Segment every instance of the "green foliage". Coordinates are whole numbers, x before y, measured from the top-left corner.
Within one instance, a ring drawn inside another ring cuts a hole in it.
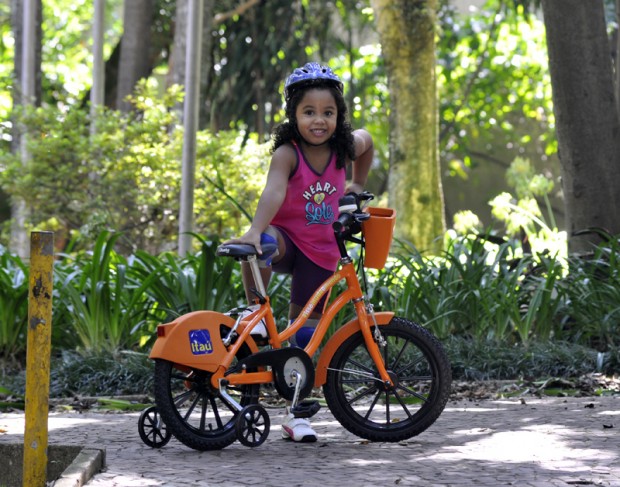
[[[9,74],[13,68],[14,43],[11,33],[11,11],[9,2],[0,2],[0,122],[6,120],[12,104],[10,92],[12,85],[12,78]],[[4,143],[1,136],[0,138],[0,144]]]
[[[405,242],[397,242],[387,267],[375,277],[370,294],[381,309],[391,309],[425,325],[443,340],[451,336],[469,337],[476,340],[526,344],[552,340],[573,342],[605,352],[618,347],[617,337],[620,332],[620,242],[611,236],[588,255],[565,256],[542,252],[535,254],[524,253],[521,242],[513,239],[495,244],[480,236],[449,237],[445,256],[425,259],[413,246]]]
[[[73,264],[68,259],[55,269],[56,284],[55,289],[61,316],[66,317],[68,325],[75,334],[80,350],[91,351],[130,349],[140,340],[140,332],[145,334],[149,309],[153,305],[146,297],[145,290],[150,286],[155,276],[149,276],[141,280],[134,278],[129,271],[129,266],[126,259],[114,251],[114,245],[121,234],[110,235],[104,232],[98,238],[91,253],[78,254]]]
[[[506,380],[523,379],[530,380],[543,377],[575,377],[597,371],[597,353],[590,348],[562,341],[546,341],[542,340],[530,343],[526,346],[519,344],[510,345],[498,343],[494,341],[474,340],[461,337],[453,337],[443,342],[451,361],[453,372],[453,377],[468,380]]]
[[[28,312],[28,268],[18,257],[10,254],[5,248],[0,245],[0,358],[7,358],[26,351],[26,327]]]
[[[318,0],[291,3],[287,0],[269,0],[241,15],[232,16],[214,27],[213,69],[207,99],[212,107],[211,120],[223,127],[234,126],[258,133],[261,138],[268,136],[274,125],[282,121],[282,88],[284,79],[292,70],[311,60],[326,62],[337,56],[347,58],[351,65],[358,60],[356,48],[351,41],[351,36],[371,31],[367,0]],[[216,13],[234,9],[238,2],[224,0],[216,3]],[[275,25],[273,19],[286,18],[286,22]]]
[[[441,31],[438,37],[438,80],[441,104],[441,142],[442,158],[447,164],[453,176],[467,177],[468,169],[481,160],[477,149],[483,147],[508,147],[516,155],[523,149],[534,147],[548,155],[557,152],[553,128],[554,120],[552,108],[551,86],[547,65],[544,25],[538,19],[524,16],[514,9],[503,8],[502,2],[488,2],[480,13],[458,15],[452,7],[444,6],[440,13]]]
[[[442,339],[454,334],[487,339],[503,340],[509,337],[515,325],[514,317],[519,315],[520,300],[513,290],[518,288],[519,272],[507,273],[514,250],[513,245],[509,243],[502,246],[494,258],[479,239],[460,238],[451,242],[444,258],[426,259],[407,243],[401,242],[396,254],[398,265],[406,269],[402,290],[395,294],[401,297],[395,304],[400,313],[426,325]],[[528,263],[522,262],[517,265],[526,267]],[[407,258],[412,254],[414,259]]]
[[[613,238],[594,249],[588,258],[572,256],[567,263],[558,257],[523,255],[519,240],[510,240],[499,244],[477,237],[448,237],[444,256],[425,259],[412,245],[398,241],[386,269],[369,272],[369,295],[377,310],[390,310],[426,325],[445,343],[453,361],[455,376],[467,379],[490,379],[578,375],[598,370],[608,373],[618,372],[617,337],[620,332],[619,243]],[[155,257],[141,251],[126,258],[114,251],[120,235],[101,233],[92,250],[59,255],[55,267],[53,333],[53,350],[63,358],[54,361],[57,371],[52,374],[53,394],[129,394],[146,390],[141,378],[150,376],[144,353],[153,345],[156,325],[197,309],[227,310],[245,303],[238,262],[214,256],[217,242],[198,237],[202,249],[183,258],[167,252]],[[2,313],[12,306],[12,298],[23,306],[9,318],[25,322],[26,264],[4,252],[1,258]],[[287,278],[276,275],[269,289],[278,323],[285,327],[289,293]],[[25,347],[25,332],[4,325],[7,313],[1,314],[3,331],[9,329],[13,342],[3,341],[0,356],[4,360]],[[332,332],[351,316],[348,308],[335,318]],[[11,295],[13,288],[24,289]],[[132,355],[121,350],[141,352]]]
[[[383,60],[381,53],[381,46],[377,44],[369,44],[353,49],[346,55],[339,55],[328,62],[346,82],[345,96],[347,101],[351,123],[354,128],[366,128],[373,136],[373,142],[375,154],[375,161],[367,186],[368,190],[378,195],[386,192],[389,156],[389,108],[390,100]]]
[[[29,109],[21,118],[28,129],[28,146],[33,160],[25,172],[18,156],[7,153],[0,155],[0,186],[9,194],[25,198],[32,210],[32,225],[56,231],[64,239],[79,235],[94,240],[101,231],[112,229],[123,234],[121,243],[126,253],[140,248],[155,253],[176,243],[178,228],[182,131],[171,108],[182,95],[175,86],[163,98],[155,95],[156,85],[143,83],[133,100],[138,112],[127,114],[103,109],[92,122],[86,109],[73,108],[65,113],[56,107]],[[226,236],[240,233],[248,221],[238,208],[252,213],[265,177],[268,160],[268,146],[257,144],[252,138],[245,140],[238,132],[220,132],[215,135],[205,131],[197,134],[195,209],[195,229],[197,233]],[[88,127],[96,122],[97,132],[92,136]]]
[[[594,249],[590,255],[582,256],[570,256],[569,261],[569,271],[567,279],[559,284],[567,295],[565,328],[568,334],[575,336],[575,340],[587,343],[601,351],[607,351],[619,347],[620,325],[620,241],[616,238],[611,238]]]
[[[244,304],[245,300],[239,265],[235,260],[217,257],[215,253],[218,243],[195,235],[201,243],[201,250],[182,258],[167,251],[156,257],[140,250],[126,258],[113,250],[122,235],[103,232],[95,242],[92,252],[82,252],[60,255],[61,259],[55,266],[53,345],[58,348],[88,352],[114,352],[120,350],[143,350],[153,344],[157,324],[171,321],[182,314],[198,310],[214,310],[222,312]],[[270,285],[270,293],[273,297],[272,306],[277,316],[286,317],[288,308],[288,283],[287,279],[275,278]]]
[[[490,203],[493,215],[499,221],[505,224],[508,235],[512,236],[523,235],[528,241],[529,246],[533,253],[548,253],[566,256],[567,249],[566,240],[566,232],[558,230],[549,199],[549,195],[554,186],[553,181],[541,174],[536,174],[529,160],[517,157],[510,165],[506,174],[507,180],[510,186],[514,187],[517,197],[516,201],[509,193],[503,193],[494,198]],[[547,212],[547,219],[543,214],[536,198],[541,198],[544,202]]]
[[[157,313],[166,323],[181,315],[192,311],[208,309],[224,311],[236,306],[243,293],[238,263],[231,259],[218,258],[215,253],[218,242],[206,240],[196,235],[201,242],[201,250],[195,254],[189,254],[183,259],[174,254],[166,252],[157,257],[152,256],[142,251],[137,252],[133,261],[133,272],[138,279],[152,279],[146,291],[152,301],[157,303]]]
[[[146,354],[126,352],[91,352],[86,355],[68,351],[63,351],[57,360],[53,360],[50,381],[50,395],[54,397],[73,396],[77,394],[89,396],[140,394],[151,393],[153,386],[153,365]]]

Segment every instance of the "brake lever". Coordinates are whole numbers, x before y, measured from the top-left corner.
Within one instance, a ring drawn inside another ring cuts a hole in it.
[[[356,212],[353,214],[354,218],[357,222],[362,222],[368,220],[371,216],[369,213],[360,211],[361,212]]]

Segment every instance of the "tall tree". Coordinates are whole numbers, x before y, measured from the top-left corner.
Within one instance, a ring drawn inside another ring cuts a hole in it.
[[[167,86],[169,87],[175,84],[185,86],[185,64],[186,56],[188,0],[177,0],[174,18],[174,32],[168,67]],[[211,63],[211,55],[213,38],[212,29],[214,12],[213,11],[214,4],[213,0],[206,0],[203,5],[201,57],[200,64],[200,83],[199,92],[200,96],[199,111],[199,127],[204,127],[208,119],[206,96],[208,88]],[[183,106],[179,103],[176,109],[179,113],[180,120],[182,118]]]
[[[615,99],[613,73],[605,20],[603,0],[543,0],[542,5],[545,23],[558,143],[562,174],[562,182],[566,208],[566,218],[570,251],[587,251],[598,238],[594,233],[577,238],[572,232],[600,226],[615,235],[620,233],[620,117]]]
[[[93,119],[97,108],[104,104],[105,82],[104,61],[103,57],[104,45],[105,9],[105,0],[94,0],[92,35],[93,39],[92,51],[93,53],[92,86],[90,94],[91,110],[91,115]]]
[[[620,0],[616,0],[616,26],[614,34],[615,36],[615,46],[613,46],[614,54],[615,80],[615,86],[616,102],[619,113],[620,111]]]
[[[131,109],[131,105],[127,102],[126,97],[133,93],[136,84],[140,79],[149,75],[152,69],[152,63],[150,58],[151,36],[151,25],[153,18],[154,0],[133,0],[124,2],[124,17],[123,21],[124,29],[121,45],[116,107],[123,112]]]
[[[391,98],[390,115],[390,153],[389,196],[390,204],[398,213],[396,235],[409,240],[422,250],[438,251],[437,237],[443,235],[445,228],[443,197],[439,166],[438,143],[438,115],[435,67],[435,43],[437,0],[421,0],[414,2],[407,0],[372,0],[385,61]]]
[[[16,106],[39,105],[41,101],[41,77],[42,4],[40,0],[12,0],[12,20],[15,43],[13,104]],[[23,257],[27,256],[29,252],[29,242],[26,229],[28,210],[26,202],[21,199],[16,199],[11,206],[11,250]],[[18,122],[13,128],[12,153],[21,152],[22,162],[27,167],[29,157],[24,134],[20,133]]]

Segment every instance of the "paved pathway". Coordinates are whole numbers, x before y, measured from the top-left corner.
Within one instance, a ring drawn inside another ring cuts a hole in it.
[[[478,486],[620,486],[620,397],[599,398],[533,398],[468,402],[450,402],[436,423],[421,435],[397,444],[371,443],[359,439],[342,428],[325,407],[312,421],[320,436],[319,442],[312,444],[295,444],[278,438],[282,410],[270,410],[272,425],[270,437],[259,447],[251,449],[236,443],[221,451],[199,452],[190,449],[173,439],[163,449],[151,449],[142,443],[137,432],[138,414],[52,413],[49,419],[49,443],[105,446],[108,466],[87,483],[87,487],[180,486],[348,486]],[[0,413],[0,442],[23,442],[23,414]]]

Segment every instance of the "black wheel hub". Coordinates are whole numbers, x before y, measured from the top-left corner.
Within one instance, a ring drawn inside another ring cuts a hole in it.
[[[383,392],[388,392],[392,390],[398,386],[399,380],[397,373],[391,370],[386,370],[390,378],[391,386],[386,384],[378,377],[375,382],[377,389]]]

